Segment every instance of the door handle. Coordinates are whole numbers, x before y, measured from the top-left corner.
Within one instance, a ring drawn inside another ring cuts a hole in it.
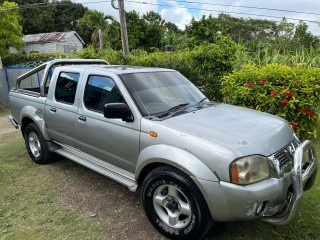
[[[56,112],[56,108],[50,108],[50,112],[54,112],[55,113]]]
[[[82,116],[80,116],[79,115],[78,120],[86,122],[84,121],[86,121],[86,117]]]

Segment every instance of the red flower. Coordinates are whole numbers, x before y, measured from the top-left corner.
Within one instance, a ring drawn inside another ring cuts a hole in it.
[[[293,94],[289,92],[287,92],[286,95],[288,97],[292,97]]]
[[[291,125],[293,129],[296,129],[297,127],[297,123],[293,122],[292,121]]]
[[[298,84],[301,82],[299,80],[295,80],[295,83]]]
[[[249,87],[253,87],[253,84],[251,83],[247,83],[248,88]]]
[[[266,78],[262,78],[261,81],[261,83],[266,83],[267,81],[267,79]]]
[[[286,100],[283,100],[283,104],[288,104],[289,103],[288,100],[284,99]]]
[[[277,91],[272,91],[272,95],[276,96],[278,93]]]
[[[303,109],[299,110],[299,112],[303,112],[309,114],[307,115],[311,115],[315,114],[315,111],[308,109]]]
[[[310,92],[309,97],[312,97],[314,95],[311,93]]]
[[[305,112],[309,115],[313,115],[314,113],[314,111],[312,110],[308,110]]]

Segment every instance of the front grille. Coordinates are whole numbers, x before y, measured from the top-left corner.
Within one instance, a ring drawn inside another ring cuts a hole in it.
[[[275,159],[277,159],[279,162],[280,169],[284,166],[288,164],[288,163],[292,161],[293,157],[293,155],[290,156],[290,152],[288,155],[288,150],[290,146],[294,151],[300,144],[300,142],[298,138],[296,137],[295,136],[291,142],[290,142],[285,146],[279,150],[273,155]]]

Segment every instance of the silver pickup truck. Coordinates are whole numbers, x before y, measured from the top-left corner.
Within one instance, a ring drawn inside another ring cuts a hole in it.
[[[142,200],[146,215],[157,230],[170,239],[202,239],[214,221],[229,221],[258,219],[276,225],[288,224],[297,214],[303,191],[312,187],[317,173],[317,160],[310,141],[300,142],[290,126],[284,119],[264,113],[252,110],[210,101],[193,84],[177,71],[167,69],[126,66],[113,66],[102,60],[68,60],[64,59],[48,62],[19,77],[14,88],[10,91],[11,121],[14,126],[21,129],[29,155],[35,163],[44,164],[55,160],[57,153],[116,181],[134,191],[141,185]],[[41,86],[33,87],[23,83],[39,71],[43,71]]]

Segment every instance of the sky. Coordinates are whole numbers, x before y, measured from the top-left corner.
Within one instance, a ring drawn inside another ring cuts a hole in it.
[[[254,1],[244,0],[181,0],[174,1],[170,0],[125,0],[125,11],[137,10],[141,15],[152,10],[161,14],[162,18],[167,21],[175,23],[180,29],[184,29],[186,24],[189,24],[193,16],[197,21],[203,15],[211,15],[216,16],[221,13],[229,14],[235,17],[268,19],[269,20],[280,21],[282,17],[286,17],[289,22],[297,23],[299,21],[293,19],[309,20],[305,21],[309,26],[309,31],[316,35],[320,36],[320,4],[319,0],[258,0]],[[110,0],[73,0],[74,2],[81,3],[91,9],[97,10],[113,16],[117,19],[119,19],[118,11],[112,8]],[[273,17],[255,16],[260,15],[275,16]],[[262,8],[275,9],[273,10],[267,10]],[[275,11],[278,10],[285,10],[283,11]],[[314,22],[307,22],[309,21],[316,21]]]

